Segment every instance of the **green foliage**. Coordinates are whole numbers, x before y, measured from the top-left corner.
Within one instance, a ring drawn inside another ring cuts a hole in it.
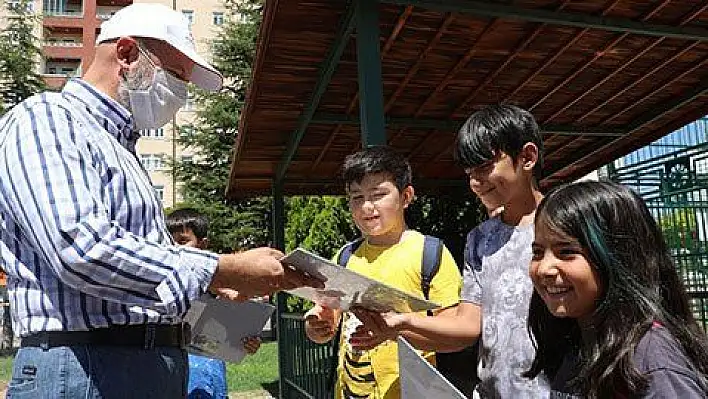
[[[409,207],[406,216],[409,227],[417,230],[424,234],[435,236],[443,240],[445,244],[457,262],[459,267],[463,265],[463,253],[467,232],[487,218],[486,211],[479,200],[471,193],[466,191],[437,196],[425,196],[417,197]]]
[[[344,197],[326,196],[311,196],[307,197],[291,197],[288,202],[287,218],[288,222],[285,230],[286,248],[289,251],[299,246],[312,251],[326,258],[333,257],[337,249],[349,240],[353,239],[358,234],[351,218],[347,202]]]
[[[673,248],[685,248],[689,249],[694,247],[696,243],[697,228],[698,229],[695,210],[688,208],[677,208],[668,213],[663,214],[659,219],[659,225],[669,246]]]
[[[41,56],[38,40],[33,31],[35,25],[38,20],[37,16],[30,11],[31,0],[20,0],[19,3],[7,3],[8,9],[8,14],[5,18],[6,26],[0,34],[0,114],[34,94],[44,90],[45,86],[43,79],[36,69],[37,63]]]

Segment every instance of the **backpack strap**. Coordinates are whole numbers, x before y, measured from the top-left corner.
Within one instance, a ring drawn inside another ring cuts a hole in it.
[[[353,253],[358,249],[363,242],[363,238],[361,237],[344,245],[338,256],[337,263],[340,266],[346,268],[348,262]]]
[[[421,290],[426,300],[429,299],[429,293],[431,284],[440,267],[443,245],[442,241],[436,237],[425,235],[421,267]],[[433,311],[427,311],[428,316],[433,316]]]
[[[438,238],[431,236],[425,235],[421,267],[421,289],[424,295],[425,299],[429,299],[429,293],[431,284],[440,267],[443,245],[442,241]]]

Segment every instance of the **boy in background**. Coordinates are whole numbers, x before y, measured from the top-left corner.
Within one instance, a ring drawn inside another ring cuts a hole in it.
[[[414,198],[414,192],[411,182],[411,168],[406,159],[387,147],[372,147],[348,156],[343,164],[343,177],[353,219],[363,237],[361,245],[353,252],[346,265],[349,269],[407,292],[422,297],[421,278],[421,267],[424,244],[424,235],[408,228],[405,222],[405,210]],[[344,313],[337,372],[336,398],[355,398],[388,399],[400,397],[397,345],[395,340],[383,339],[374,346],[354,348],[352,338],[361,323],[354,313]],[[443,307],[438,313],[445,313],[458,302],[461,285],[460,274],[453,258],[447,249],[443,247],[438,271],[430,284],[429,299]],[[305,315],[306,333],[311,340],[320,343],[328,342],[335,336],[342,315],[342,311],[316,306]],[[431,343],[412,334],[402,334],[419,348],[425,350]],[[423,355],[430,358],[433,354],[428,352]]]
[[[472,114],[458,133],[455,156],[468,177],[470,188],[490,212],[490,218],[469,232],[466,243],[461,302],[453,311],[431,317],[421,317],[415,314],[393,314],[383,315],[367,312],[359,317],[366,327],[360,334],[375,343],[379,337],[388,337],[405,332],[412,332],[438,344],[431,349],[440,351],[461,349],[479,340],[478,384],[474,393],[474,398],[532,398],[549,397],[549,384],[542,376],[530,381],[521,375],[530,368],[535,352],[527,328],[528,309],[533,288],[528,269],[532,256],[535,211],[542,198],[537,184],[541,176],[543,143],[537,124],[529,112],[513,105],[492,105],[484,108]]]
[[[188,358],[189,370],[188,399],[221,399],[228,398],[228,390],[226,378],[226,363],[222,360],[196,355],[189,353]],[[170,213],[166,218],[166,224],[176,244],[201,249],[208,249],[208,233],[209,223],[207,217],[192,208],[183,208]],[[261,341],[259,337],[250,337],[243,341],[245,351],[249,354],[255,354],[260,346]]]

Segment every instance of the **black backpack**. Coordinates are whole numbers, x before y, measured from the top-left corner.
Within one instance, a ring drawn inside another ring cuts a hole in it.
[[[446,353],[436,353],[436,368],[454,385],[466,396],[472,397],[472,392],[478,380],[476,367],[478,358],[477,343],[458,352]],[[439,269],[442,257],[443,243],[439,238],[425,235],[424,240],[423,253],[421,265],[421,289],[424,295],[425,299],[429,299],[429,292],[432,281]],[[363,238],[359,238],[346,244],[340,252],[337,261],[340,266],[345,267],[353,254],[363,242]],[[336,376],[337,356],[340,331],[334,339],[334,373],[332,377]],[[428,315],[432,317],[432,311],[428,311]],[[332,384],[336,383],[333,379]]]

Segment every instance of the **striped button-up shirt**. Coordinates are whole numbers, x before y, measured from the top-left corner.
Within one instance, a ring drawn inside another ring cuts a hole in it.
[[[37,95],[16,106],[0,122],[0,263],[8,275],[8,290],[15,330],[21,335],[42,331],[63,330],[87,330],[114,325],[153,323],[168,324],[179,323],[193,300],[206,291],[217,265],[217,255],[205,251],[175,246],[165,224],[161,203],[135,153],[135,145],[139,135],[133,129],[130,113],[121,105],[82,80],[69,81],[62,92]]]

